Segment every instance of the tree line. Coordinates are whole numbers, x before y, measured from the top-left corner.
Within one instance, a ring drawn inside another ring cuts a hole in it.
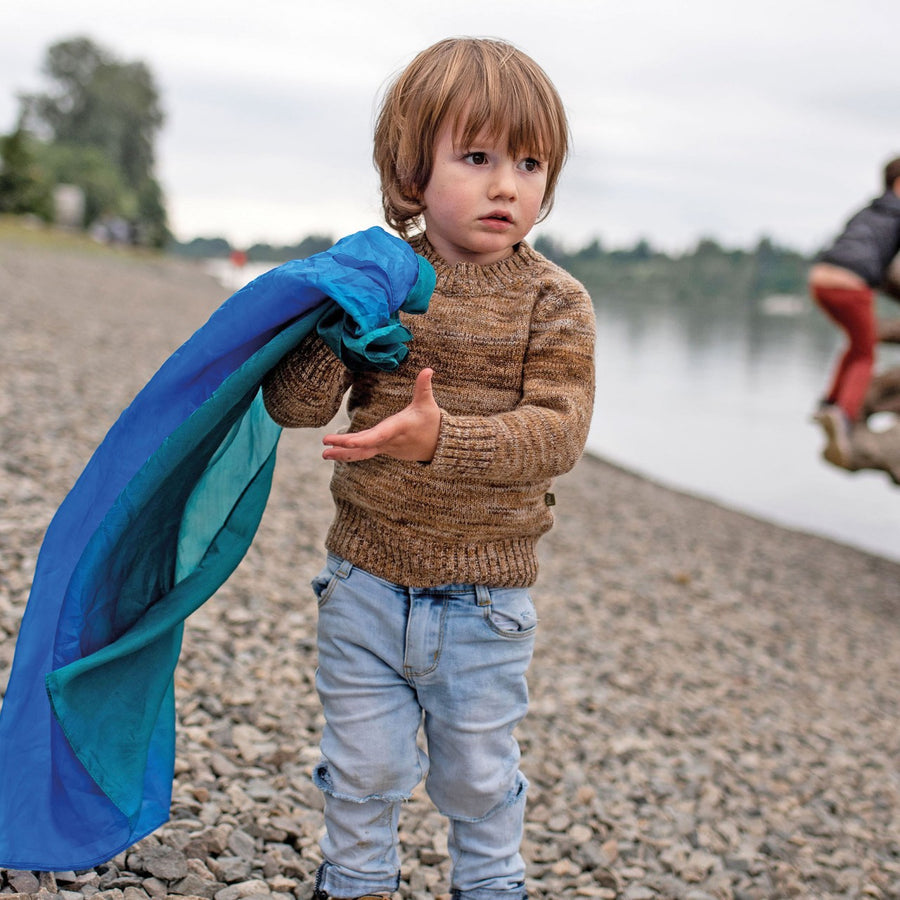
[[[256,243],[245,250],[241,249],[248,262],[263,262],[282,263],[294,259],[302,259],[330,248],[337,240],[328,234],[312,234],[293,244],[274,244],[262,242]],[[187,241],[171,241],[167,249],[175,255],[196,259],[219,258],[228,258],[237,249],[225,237],[197,237]]]
[[[175,241],[168,227],[165,199],[155,174],[155,142],[165,120],[154,77],[144,62],[122,60],[84,36],[50,45],[41,70],[50,84],[45,92],[19,95],[20,108],[17,125],[10,134],[0,136],[0,213],[33,215],[50,222],[59,215],[59,185],[75,187],[82,204],[78,211],[81,226],[109,240],[123,240],[193,257],[228,257],[234,249],[224,237],[198,238],[185,242]],[[707,238],[685,253],[668,255],[641,239],[628,249],[607,249],[598,238],[571,252],[553,238],[538,237],[534,246],[589,285],[602,285],[604,295],[627,302],[632,298],[665,302],[699,297],[744,299],[803,292],[809,258],[764,238],[751,250],[730,250]],[[257,244],[245,250],[248,261],[277,263],[314,254],[333,245],[329,234],[312,234],[291,245]]]
[[[807,274],[811,257],[762,237],[752,249],[725,248],[712,238],[701,239],[694,247],[675,254],[656,249],[647,239],[638,240],[631,248],[606,249],[597,237],[576,250],[568,250],[554,237],[540,236],[534,240],[534,248],[570,272],[607,303],[681,303],[685,304],[759,301],[777,295],[805,295]],[[244,251],[248,262],[277,264],[293,259],[301,259],[331,247],[336,239],[329,234],[313,234],[293,244],[277,245],[258,242]],[[228,258],[235,249],[225,237],[200,237],[184,242],[172,241],[168,248],[173,254],[195,259]]]
[[[645,239],[637,241],[630,249],[606,249],[597,238],[575,252],[567,252],[561,244],[551,238],[540,237],[535,242],[535,248],[569,271],[590,288],[602,286],[603,296],[611,302],[672,303],[695,303],[705,300],[711,303],[757,301],[776,295],[804,295],[810,257],[790,248],[779,245],[763,236],[752,249],[727,249],[711,238],[703,238],[691,249],[675,254],[656,249]]]

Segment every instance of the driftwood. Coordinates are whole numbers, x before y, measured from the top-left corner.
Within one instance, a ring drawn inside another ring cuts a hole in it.
[[[895,319],[881,320],[878,327],[878,332],[879,341],[883,343],[900,343],[900,318]]]
[[[872,469],[885,471],[896,484],[900,486],[900,367],[894,367],[878,374],[872,380],[864,402],[863,421],[853,432],[851,470]],[[900,318],[883,320],[879,323],[879,340],[885,343],[900,343]],[[867,426],[869,418],[880,411],[892,413],[899,418],[892,426],[884,430],[874,430]]]
[[[900,415],[900,367],[894,367],[876,375],[873,379],[869,387],[864,404],[863,414],[866,419],[877,412],[892,412]],[[884,343],[900,344],[900,318],[879,321],[879,342]]]
[[[851,460],[847,468],[853,471],[864,469],[882,470],[890,476],[894,483],[900,486],[900,366],[876,374],[871,383],[863,405],[862,421],[853,431],[851,439]],[[900,253],[888,268],[880,292],[900,302]],[[900,344],[900,318],[881,319],[878,324],[878,336],[881,343]],[[873,430],[869,426],[869,420],[874,414],[883,412],[892,413],[898,418],[888,429]]]

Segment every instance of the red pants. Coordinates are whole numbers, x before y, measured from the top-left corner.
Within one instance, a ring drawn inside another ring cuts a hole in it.
[[[826,401],[840,406],[852,422],[859,420],[865,395],[872,377],[877,339],[877,325],[874,310],[874,291],[869,287],[854,289],[813,287],[811,292],[814,299],[827,315],[847,334],[848,344],[835,369]]]

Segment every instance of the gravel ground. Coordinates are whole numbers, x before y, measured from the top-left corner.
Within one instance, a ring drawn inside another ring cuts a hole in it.
[[[531,678],[532,709],[519,732],[530,790],[525,850],[531,898],[758,900],[765,898],[900,898],[900,675],[900,565],[849,548],[778,527],[653,484],[595,458],[586,458],[557,484],[557,527],[542,541],[542,572],[534,594],[542,620]],[[36,874],[0,870],[0,893],[53,900],[146,900],[170,895],[229,900],[251,897],[308,900],[319,856],[320,798],[309,782],[321,721],[313,686],[315,605],[307,584],[322,563],[322,540],[330,515],[327,464],[319,461],[319,431],[295,431],[282,437],[273,493],[256,541],[242,565],[217,595],[189,620],[177,681],[179,718],[177,767],[171,822],[106,865],[88,871]],[[54,249],[8,237],[0,239],[0,685],[4,687],[43,529],[113,420],[164,360],[224,299],[227,291],[192,265],[101,250]],[[402,818],[404,877],[399,896],[416,900],[447,897],[444,823],[420,789]]]

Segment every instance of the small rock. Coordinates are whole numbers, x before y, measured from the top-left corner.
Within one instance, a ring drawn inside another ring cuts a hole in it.
[[[267,883],[260,880],[251,880],[231,885],[217,892],[214,896],[216,900],[242,900],[253,896],[264,895],[269,895],[271,891]]]
[[[658,893],[651,888],[640,885],[631,885],[625,889],[623,896],[623,900],[654,900],[658,897]]]
[[[12,870],[7,870],[7,880],[14,892],[24,894],[34,894],[38,892],[41,886],[38,876],[34,873],[30,871]]]
[[[155,877],[145,878],[142,882],[142,887],[147,894],[153,898],[157,898],[164,897],[167,893],[167,885],[161,880]]]
[[[232,832],[228,840],[227,847],[237,856],[243,859],[252,860],[255,854],[255,842],[253,838],[245,832],[237,829]]]
[[[128,886],[124,890],[124,900],[149,900],[149,894],[141,887]]]

